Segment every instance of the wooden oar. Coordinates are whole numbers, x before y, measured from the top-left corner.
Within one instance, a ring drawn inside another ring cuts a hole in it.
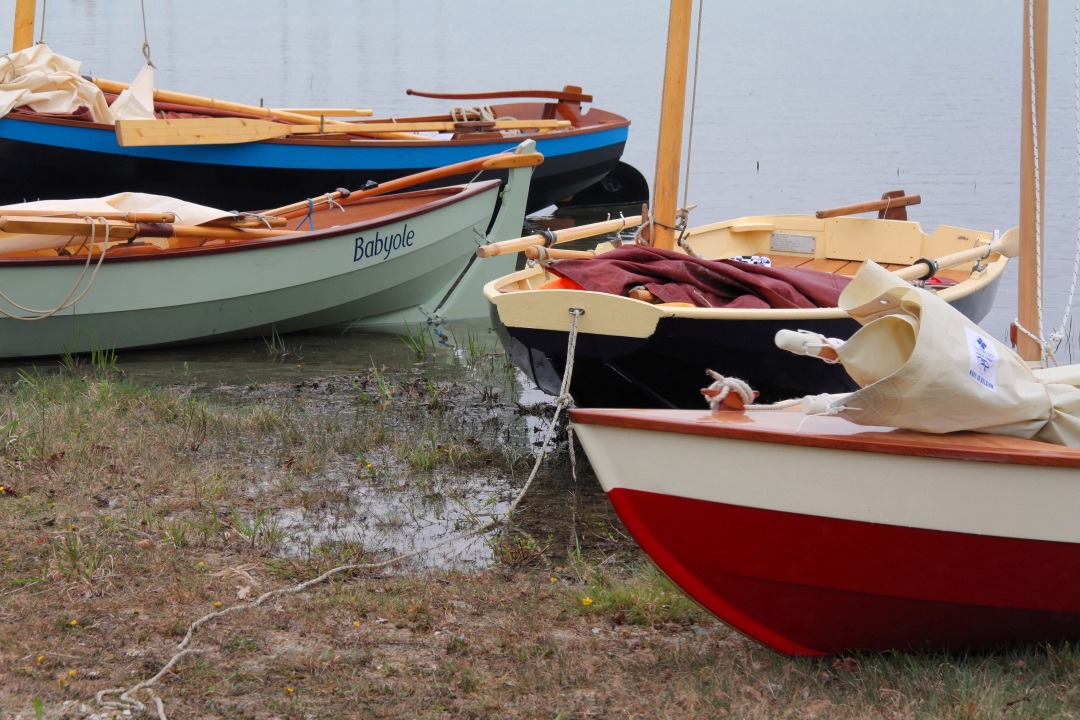
[[[335,199],[348,197],[355,201],[367,197],[380,195],[460,175],[475,173],[485,170],[496,170],[539,165],[543,160],[543,155],[533,150],[526,152],[507,152],[466,161],[417,173],[385,182],[372,188],[356,190],[350,193],[341,189],[334,193],[312,200],[316,204]],[[310,206],[306,200],[265,213],[287,218],[300,217],[308,212]],[[522,145],[528,144],[534,148],[532,141],[524,141]]]
[[[542,90],[520,90],[468,93],[436,93],[407,89],[406,94],[414,96],[439,99],[461,100],[501,99],[508,98],[531,98],[554,99],[559,101],[576,102],[592,102],[593,96],[581,93],[582,87],[567,85],[562,91]]]
[[[833,208],[816,212],[815,217],[821,219],[871,212],[882,211],[921,203],[921,195],[906,195],[902,196]]]
[[[548,245],[550,236],[554,236],[554,240],[550,244],[555,244],[619,231],[628,227],[635,227],[643,223],[643,217],[639,215],[577,226],[553,232],[536,234],[492,243],[478,247],[476,251],[477,256],[483,258],[518,252],[535,245]]]
[[[114,222],[102,223],[85,219],[75,219],[44,217],[14,217],[0,216],[0,231],[15,234],[32,234],[79,237],[89,237],[92,232],[103,240],[107,237],[128,239],[139,237],[186,238],[239,240],[294,235],[299,231],[266,229],[239,229],[223,227],[178,225],[169,223],[127,222]]]
[[[274,117],[298,123],[309,123],[312,116],[288,110],[280,110],[226,101],[217,99],[157,89],[153,89],[153,99],[165,102],[170,102],[211,109],[217,109],[263,117]],[[129,88],[129,84],[100,78],[87,78],[103,91],[118,94]],[[367,116],[373,113],[369,110],[358,110],[357,112]]]
[[[932,277],[938,270],[981,259],[995,253],[1008,258],[1016,258],[1020,251],[1019,232],[1016,227],[1008,231],[996,241],[985,245],[981,245],[957,252],[932,260],[921,259],[910,266],[896,270],[894,274],[905,280],[911,281]]]
[[[271,121],[241,118],[184,118],[180,119],[121,119],[116,121],[115,126],[118,143],[123,147],[209,144],[229,144],[261,141],[289,135],[341,133],[380,137],[390,134],[400,140],[400,134],[426,131],[455,132],[459,124],[452,122],[356,123],[326,123],[302,125],[292,125]],[[493,129],[519,129],[526,128],[547,129],[570,126],[569,121],[549,120],[507,120],[493,122]],[[418,135],[407,139],[426,139]]]
[[[49,209],[45,208],[27,209],[14,209],[6,208],[0,210],[0,215],[8,217],[45,217],[68,218],[89,218],[96,219],[103,218],[110,221],[168,223],[175,222],[175,213],[169,212],[132,212],[126,213],[117,211],[105,212],[82,211],[69,209]]]

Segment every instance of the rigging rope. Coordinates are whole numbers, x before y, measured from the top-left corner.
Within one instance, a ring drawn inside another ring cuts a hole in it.
[[[40,25],[39,38],[36,44],[44,44],[45,21],[46,17],[46,12],[47,0],[43,0],[42,3],[41,22]]]
[[[690,171],[695,123],[696,101],[698,82],[698,73],[700,58],[700,46],[702,34],[702,17],[704,4],[703,0],[698,5],[697,29],[694,54],[694,68],[692,86],[690,116],[687,145],[683,200],[683,206],[689,209],[689,193]]]
[[[146,60],[147,66],[154,69],[156,67],[151,60],[146,21],[145,0],[140,0],[140,4],[142,12],[142,21],[144,37],[142,48],[142,52]]]

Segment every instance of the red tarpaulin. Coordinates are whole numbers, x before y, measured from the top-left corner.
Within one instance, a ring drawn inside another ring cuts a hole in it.
[[[548,268],[552,273],[577,283],[586,290],[626,295],[631,288],[644,287],[662,302],[679,302],[701,307],[779,309],[836,307],[840,293],[849,282],[849,278],[825,272],[795,268],[773,268],[732,260],[708,260],[691,257],[679,252],[638,245],[626,245],[590,259],[554,261]]]

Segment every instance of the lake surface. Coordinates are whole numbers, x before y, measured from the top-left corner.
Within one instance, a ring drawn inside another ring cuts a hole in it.
[[[703,10],[687,201],[696,205],[692,225],[750,214],[805,212],[878,198],[885,191],[901,188],[924,198],[909,214],[929,228],[945,224],[1004,231],[1018,222],[1022,3],[912,0],[887,6],[850,0],[764,0],[751,3],[711,3]],[[405,89],[458,92],[581,85],[597,104],[634,120],[624,159],[648,176],[653,175],[667,23],[667,3],[612,0],[526,2],[513,0],[495,6],[439,0],[416,3],[354,2],[325,5],[295,0],[154,0],[146,3],[146,27],[158,87],[268,106],[353,106],[393,115],[444,111],[450,103],[406,96]],[[1077,165],[1072,12],[1055,4],[1051,16],[1051,68],[1047,154],[1047,234],[1052,246],[1048,263],[1047,326],[1060,324],[1077,240]],[[142,66],[143,22],[137,0],[47,0],[43,39],[57,52],[83,61],[83,73],[129,82]],[[1001,339],[1014,315],[1013,270],[983,327]],[[11,17],[0,18],[0,43],[11,36]]]

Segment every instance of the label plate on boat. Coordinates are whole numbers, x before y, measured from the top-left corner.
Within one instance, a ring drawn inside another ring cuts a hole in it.
[[[775,232],[771,235],[770,242],[770,250],[775,251],[804,253],[809,254],[813,254],[815,250],[815,236]]]

